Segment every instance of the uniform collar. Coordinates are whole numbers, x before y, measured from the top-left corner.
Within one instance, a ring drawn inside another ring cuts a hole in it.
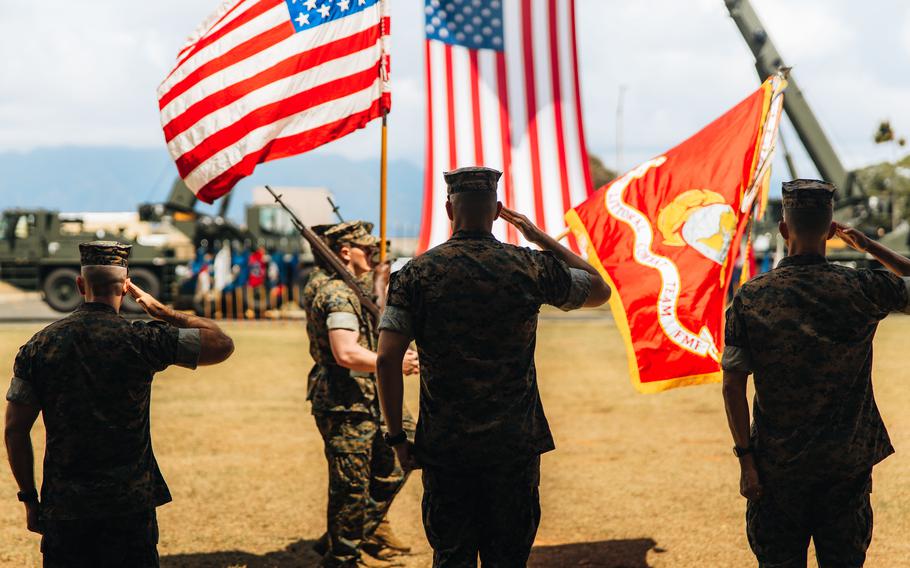
[[[104,313],[117,314],[117,311],[111,306],[107,304],[95,302],[85,302],[78,307],[77,307],[75,311],[80,312],[99,312]]]
[[[808,254],[803,254],[784,257],[779,263],[777,267],[796,266],[802,266],[818,264],[826,264],[827,262],[826,258],[822,255],[810,253]]]
[[[459,230],[454,233],[451,238],[460,240],[461,239],[478,239],[497,240],[491,232],[485,231]]]

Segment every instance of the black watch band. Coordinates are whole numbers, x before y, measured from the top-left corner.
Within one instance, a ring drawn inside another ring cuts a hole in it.
[[[741,458],[747,455],[752,454],[754,450],[751,445],[748,447],[744,448],[736,446],[733,447],[733,453],[737,458]]]
[[[406,432],[403,430],[396,434],[391,436],[387,431],[384,435],[384,441],[389,447],[393,447],[403,443],[408,440]]]
[[[27,503],[37,503],[39,500],[39,496],[37,490],[33,489],[29,491],[20,491],[17,493],[17,497],[20,502]]]

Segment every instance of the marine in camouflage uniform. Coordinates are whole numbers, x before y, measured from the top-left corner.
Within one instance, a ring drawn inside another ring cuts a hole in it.
[[[392,277],[387,306],[380,328],[384,340],[388,332],[416,341],[421,364],[420,410],[413,457],[423,469],[423,517],[426,534],[434,552],[434,567],[476,567],[478,554],[486,566],[525,566],[540,521],[539,489],[540,455],[555,448],[539,394],[534,359],[538,313],[542,303],[573,311],[587,302],[595,277],[608,290],[600,278],[583,269],[571,267],[557,253],[517,247],[497,241],[488,228],[462,231],[456,216],[456,230],[448,241],[413,259]],[[478,198],[494,201],[499,172],[488,168],[465,168],[445,174],[450,197],[462,192],[483,192]],[[386,398],[390,397],[382,364],[380,385]],[[551,246],[572,255],[553,241]]]
[[[861,567],[872,536],[871,468],[894,451],[874,399],[871,376],[873,339],[878,323],[891,312],[908,310],[907,280],[885,271],[857,270],[829,263],[820,253],[789,255],[774,269],[742,285],[727,312],[723,361],[726,397],[730,414],[729,381],[739,382],[742,390],[735,390],[744,408],[740,436],[749,438],[749,448],[739,448],[746,470],[757,469],[759,485],[754,485],[746,510],[748,540],[762,567],[806,567],[808,541],[813,538],[820,567]],[[786,221],[794,210],[817,210],[821,216],[820,250],[824,251],[825,223],[829,226],[834,186],[809,179],[784,183],[783,200]],[[755,387],[751,436],[748,432],[748,409],[745,397],[746,375],[752,373]],[[790,251],[798,245],[794,227],[788,227]]]
[[[310,352],[316,364],[310,374],[308,394],[317,426],[324,441],[329,470],[329,492],[327,516],[329,543],[323,561],[324,566],[353,566],[361,559],[361,549],[383,520],[394,498],[408,477],[396,460],[394,452],[383,443],[381,422],[374,373],[350,370],[338,364],[333,354],[329,336],[330,329],[345,329],[358,332],[358,345],[370,351],[376,351],[376,330],[369,316],[361,307],[358,297],[340,278],[326,272],[326,277],[318,284],[307,314],[307,330],[310,341]],[[349,222],[337,225],[324,235],[331,248],[336,249],[341,245],[375,247],[379,240],[369,234],[370,223]],[[366,288],[373,281],[366,272],[356,279]]]
[[[30,408],[32,425],[40,410],[46,430],[46,446],[40,500],[41,549],[46,567],[127,566],[137,568],[159,565],[157,552],[158,528],[154,509],[172,500],[153,453],[149,427],[151,384],[154,374],[173,364],[195,369],[200,356],[200,329],[179,328],[163,321],[128,321],[118,315],[116,308],[106,303],[86,302],[68,316],[37,333],[18,352],[8,393],[7,438],[11,463],[19,483],[30,483],[31,471],[17,470],[10,440],[10,416]],[[97,242],[80,245],[84,275],[87,268],[122,266],[124,278],[130,247],[116,243]]]

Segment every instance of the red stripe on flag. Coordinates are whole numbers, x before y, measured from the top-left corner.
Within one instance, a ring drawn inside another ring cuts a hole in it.
[[[576,38],[575,5],[575,0],[570,0],[569,10],[570,20],[570,41],[574,81],[574,94],[578,136],[579,138],[579,150],[583,155],[580,156],[582,162],[581,166],[584,174],[587,194],[590,195],[598,188],[593,188],[590,170],[588,162],[588,157],[585,153],[587,148],[585,138],[581,104],[579,72]]]
[[[473,126],[475,158],[475,165],[484,166],[483,137],[482,128],[481,107],[479,89],[479,58],[477,50],[469,50],[470,72],[470,86]]]
[[[535,214],[536,223],[541,230],[546,231],[540,162],[539,140],[537,126],[537,116],[536,85],[532,39],[533,35],[532,11],[531,0],[522,0],[521,10],[522,14],[522,30],[523,58],[526,104],[533,188],[534,192]]]
[[[336,139],[364,126],[372,120],[381,116],[383,107],[387,102],[377,98],[368,109],[323,126],[291,136],[272,140],[261,150],[248,154],[239,162],[200,189],[196,196],[208,204],[229,191],[236,182],[252,173],[256,164],[302,153],[317,147],[328,141]]]
[[[514,208],[513,186],[511,156],[512,149],[511,138],[511,125],[509,111],[507,73],[505,53],[499,50],[496,54],[496,64],[498,95],[501,147],[503,166],[503,181],[505,206],[510,209]],[[518,240],[515,227],[506,222],[506,231],[507,241],[513,244],[517,244]]]
[[[175,67],[180,65],[184,60],[185,62],[184,54],[194,49],[198,43],[202,40],[217,26],[232,14],[243,4],[244,0],[236,0],[235,4],[202,33],[195,44],[187,45],[181,49],[177,57],[178,62]]]
[[[197,146],[175,160],[181,177],[186,177],[201,164],[227,147],[239,141],[253,130],[291,116],[308,109],[360,91],[369,88],[378,78],[374,67],[331,82],[321,84],[309,90],[300,92],[288,98],[260,107],[228,126],[214,133]]]
[[[197,83],[206,78],[262,51],[294,35],[295,31],[292,23],[288,20],[234,47],[227,52],[195,69],[175,85],[159,99],[159,109],[163,109],[172,101],[184,93]]]
[[[424,178],[424,196],[423,211],[421,223],[421,230],[417,252],[422,253],[428,249],[431,237],[432,221],[432,213],[434,205],[433,179],[435,166],[434,162],[433,123],[433,89],[431,71],[431,45],[430,40],[425,40],[425,56],[427,100],[426,156]]]
[[[457,166],[456,132],[455,117],[454,88],[452,53],[452,46],[446,43],[444,47],[445,57],[446,85],[447,103],[447,116],[449,147],[449,160],[448,169],[453,171]]]
[[[563,214],[572,207],[564,132],[560,66],[559,61],[559,40],[557,27],[558,21],[557,0],[549,0],[548,11],[549,16],[548,23],[550,69],[558,160],[563,208]],[[569,237],[570,246],[575,252],[579,251],[574,235],[570,232]]]
[[[206,47],[214,43],[229,33],[237,29],[280,4],[284,4],[284,0],[261,0],[253,5],[247,10],[238,16],[213,34],[202,37],[192,48],[188,53],[180,59],[175,67],[174,71],[194,55]],[[213,27],[225,18],[241,4],[236,5],[212,26]],[[288,16],[290,19],[290,12]]]
[[[380,30],[377,26],[348,37],[339,39],[303,53],[294,55],[259,73],[245,80],[238,82],[199,100],[169,122],[164,128],[165,138],[168,142],[206,116],[244,97],[253,91],[279,80],[289,77],[327,62],[362,50],[375,45],[379,38]]]

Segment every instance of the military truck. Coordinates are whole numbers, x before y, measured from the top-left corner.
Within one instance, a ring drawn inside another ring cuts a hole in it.
[[[193,254],[192,244],[183,234],[164,224],[139,223],[136,214],[63,214],[45,209],[12,209],[0,213],[0,279],[21,289],[39,291],[49,306],[58,311],[67,312],[76,308],[82,300],[75,282],[80,267],[79,243],[94,240],[116,240],[132,245],[130,274],[136,284],[165,301],[172,301],[181,270]],[[135,313],[142,309],[130,299],[124,305],[124,311]]]

